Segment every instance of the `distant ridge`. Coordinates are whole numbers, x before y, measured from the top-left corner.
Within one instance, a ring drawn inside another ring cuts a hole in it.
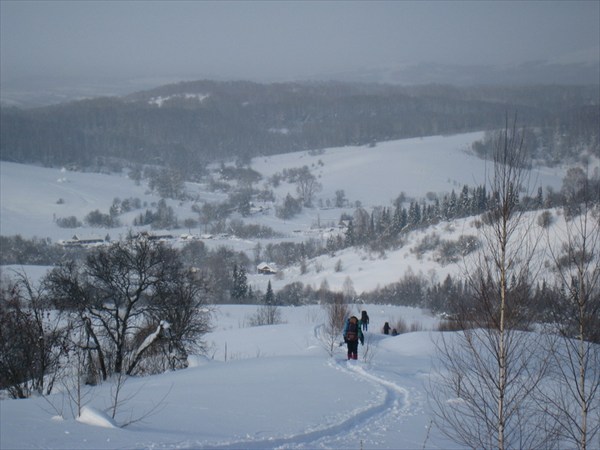
[[[186,175],[200,172],[207,162],[234,159],[246,161],[253,156],[354,145],[371,145],[377,142],[406,138],[459,133],[502,128],[507,114],[518,112],[520,122],[529,127],[559,126],[563,128],[577,124],[578,134],[587,133],[584,128],[597,119],[600,93],[597,86],[488,86],[460,87],[436,84],[405,86],[376,83],[325,82],[317,81],[262,84],[248,81],[222,81],[201,80],[169,84],[123,96],[93,98],[39,108],[21,109],[10,107],[1,109],[2,135],[0,150],[2,159],[17,162],[96,167],[115,163],[155,164],[168,166]]]
[[[539,60],[507,65],[471,65],[445,64],[432,62],[410,63],[392,63],[380,66],[359,68],[342,72],[317,73],[307,77],[300,78],[251,80],[260,83],[278,83],[316,81],[329,81],[391,84],[405,86],[429,84],[440,84],[462,87],[500,85],[522,86],[533,85],[559,85],[580,86],[600,84],[600,48],[593,48],[584,53],[553,61]],[[145,75],[136,77],[122,78],[113,77],[79,78],[50,77],[46,76],[0,80],[0,102],[3,106],[36,107],[102,96],[121,96],[142,90],[151,89],[185,80],[210,79],[222,81],[231,81],[231,79],[197,74]]]

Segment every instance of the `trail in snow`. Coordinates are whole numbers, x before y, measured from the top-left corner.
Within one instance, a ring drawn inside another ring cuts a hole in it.
[[[397,428],[403,417],[411,414],[411,404],[408,390],[401,386],[371,373],[367,369],[368,365],[354,361],[342,361],[337,363],[335,367],[342,371],[371,383],[375,388],[383,391],[385,395],[382,402],[358,414],[346,421],[347,428],[336,435],[329,435],[315,442],[311,442],[308,447],[325,448],[357,448],[361,447],[374,448],[381,444],[385,445],[387,440],[383,439],[379,442],[378,437],[388,433],[390,429]]]
[[[380,393],[383,400],[372,404],[367,408],[357,412],[353,412],[350,416],[336,424],[331,424],[319,429],[306,430],[306,432],[284,437],[258,440],[251,439],[219,444],[201,444],[197,442],[179,443],[178,447],[183,448],[187,447],[219,449],[258,449],[271,448],[275,449],[342,448],[377,447],[378,441],[376,436],[385,434],[390,428],[397,427],[403,416],[411,414],[411,404],[408,390],[403,387],[368,372],[362,362],[332,359],[327,362],[329,366],[350,376],[358,377],[372,384]]]

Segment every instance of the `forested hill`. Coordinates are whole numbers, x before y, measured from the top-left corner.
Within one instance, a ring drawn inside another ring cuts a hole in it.
[[[258,155],[349,145],[359,145],[394,139],[499,128],[504,125],[506,114],[518,113],[519,124],[566,135],[575,142],[592,140],[592,145],[598,145],[599,96],[598,86],[580,86],[484,87],[462,88],[438,85],[406,87],[380,84],[306,83],[259,84],[248,82],[194,81],[168,85],[122,97],[104,97],[32,109],[2,108],[0,149],[2,160],[49,165],[70,164],[89,167],[115,162],[127,162],[167,164],[188,174],[201,169],[206,162],[233,157],[243,159]]]

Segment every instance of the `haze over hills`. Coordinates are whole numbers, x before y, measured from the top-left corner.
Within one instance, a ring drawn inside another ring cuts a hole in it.
[[[441,84],[465,87],[501,85],[508,86],[539,85],[598,85],[600,81],[600,49],[594,49],[574,59],[551,61],[539,60],[509,65],[465,65],[430,62],[394,64],[369,67],[341,72],[318,73],[298,78],[264,78],[258,79],[248,78],[249,81],[266,83],[277,82],[332,81],[391,84],[408,86],[428,84]],[[218,81],[238,81],[233,78],[199,73],[175,74],[170,75],[125,77],[32,76],[4,79],[0,80],[0,104],[4,106],[15,106],[23,108],[30,108],[104,96],[121,96],[167,84],[202,79],[212,79]]]
[[[509,65],[456,65],[430,62],[392,66],[385,68],[356,70],[356,71],[335,74],[335,78],[344,81],[350,81],[377,82],[406,85],[429,84],[448,84],[458,86],[479,86],[502,85],[512,86],[557,84],[562,85],[597,85],[600,78],[599,61],[589,61],[573,63],[564,63],[544,61],[541,60]]]

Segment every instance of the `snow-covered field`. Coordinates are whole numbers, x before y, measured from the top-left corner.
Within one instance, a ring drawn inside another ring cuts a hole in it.
[[[98,449],[103,448],[251,448],[416,449],[455,448],[433,424],[425,387],[431,370],[437,319],[418,309],[377,305],[352,306],[355,313],[367,309],[372,321],[364,347],[359,347],[359,361],[347,363],[343,347],[330,356],[323,341],[324,310],[318,306],[282,307],[284,325],[247,327],[256,306],[219,306],[214,331],[205,337],[212,346],[206,358],[194,358],[189,369],[150,377],[128,379],[121,396],[124,400],[114,422],[105,415],[116,385],[107,383],[85,394],[86,408],[79,419],[74,419],[71,402],[60,392],[46,398],[0,401],[0,448]],[[479,133],[381,143],[372,148],[362,147],[289,154],[255,159],[251,166],[266,178],[286,168],[309,166],[323,187],[315,202],[333,200],[336,190],[343,190],[351,203],[359,202],[367,209],[387,205],[402,192],[419,200],[429,192],[443,193],[484,182],[491,166],[464,151],[483,134]],[[80,220],[94,208],[106,213],[114,198],[139,198],[149,205],[159,198],[123,175],[90,174],[0,162],[0,231],[3,236],[48,237],[55,241],[70,238],[74,235],[118,238],[126,233],[139,210],[122,216],[123,227],[109,230],[84,227],[72,230],[57,227],[55,218],[75,216]],[[317,287],[326,280],[331,289],[340,289],[349,278],[358,294],[396,281],[409,271],[440,279],[461,269],[456,265],[441,266],[428,255],[419,258],[411,249],[425,234],[435,232],[447,239],[474,233],[472,220],[466,219],[411,234],[404,248],[381,255],[350,249],[309,262],[306,274],[295,267],[286,268],[278,278],[249,274],[249,283],[264,291],[268,279],[276,290],[296,280]],[[284,240],[325,239],[343,212],[352,213],[355,207],[306,209],[291,221],[276,219],[272,208],[245,221],[265,225],[284,233]],[[419,323],[424,330],[393,337],[381,335],[380,327],[387,321],[392,325],[401,318],[406,324]],[[538,185],[560,189],[564,168],[532,174]],[[225,245],[250,252],[259,241],[230,237],[205,241],[208,246]],[[208,192],[204,185],[188,184],[188,191],[204,201],[223,201],[227,196]],[[179,218],[195,217],[189,202],[170,202]],[[295,192],[295,186],[284,183],[275,189],[276,202]],[[46,268],[24,268],[34,279],[40,277]],[[169,230],[174,235],[203,230]],[[341,270],[333,269],[341,259]]]
[[[105,414],[114,384],[109,383],[87,392],[84,412],[78,420],[73,419],[70,402],[63,393],[52,394],[48,399],[0,400],[0,449],[31,448],[74,449],[135,448],[228,448],[239,449],[294,448],[375,449],[454,448],[432,424],[425,390],[433,352],[432,333],[424,331],[396,336],[384,336],[380,329],[385,321],[392,323],[402,318],[408,324],[419,322],[426,331],[434,328],[437,320],[416,309],[375,305],[363,305],[352,310],[366,309],[372,319],[364,346],[359,347],[359,362],[346,362],[345,347],[338,347],[333,357],[329,356],[322,338],[321,328],[324,312],[320,306],[282,307],[284,325],[246,328],[247,318],[257,311],[254,306],[220,306],[217,313],[215,330],[205,338],[212,345],[208,358],[196,358],[189,369],[148,377],[127,379],[122,394],[124,401],[114,421]],[[124,428],[117,426],[135,419],[143,419]]]
[[[453,188],[458,194],[465,184],[474,187],[485,182],[489,176],[490,164],[468,153],[471,144],[482,137],[484,133],[468,133],[451,136],[436,136],[378,143],[375,147],[350,147],[326,149],[321,152],[301,152],[255,158],[252,162],[251,167],[263,175],[263,183],[272,175],[285,169],[308,166],[323,188],[316,196],[314,203],[333,201],[336,191],[343,190],[350,204],[347,208],[321,208],[305,209],[303,213],[292,219],[283,221],[276,218],[272,209],[263,214],[253,216],[247,221],[267,225],[292,237],[294,230],[305,231],[317,225],[337,224],[343,211],[352,212],[357,201],[368,210],[375,206],[391,206],[394,199],[403,191],[409,198],[424,199],[427,193],[449,193]],[[75,232],[85,238],[93,235],[104,237],[107,232],[114,238],[126,234],[136,216],[159,200],[158,196],[149,192],[145,183],[138,185],[126,176],[75,172],[62,169],[37,167],[1,161],[0,166],[0,232],[6,236],[18,234],[24,237],[48,237],[55,241],[70,239]],[[106,214],[115,198],[139,198],[145,205],[141,210],[133,211],[120,217],[123,227],[107,230],[84,227],[73,230],[58,227],[55,219],[74,216],[81,221],[91,211],[97,209]],[[532,177],[539,186],[560,188],[565,169],[537,170]],[[224,201],[227,195],[209,192],[204,185],[188,183],[187,192],[202,202]],[[186,217],[199,218],[191,209],[191,202],[168,201],[182,223]],[[281,202],[288,192],[297,197],[295,185],[284,183],[274,189],[276,202]],[[179,233],[202,233],[202,230],[180,229]]]

